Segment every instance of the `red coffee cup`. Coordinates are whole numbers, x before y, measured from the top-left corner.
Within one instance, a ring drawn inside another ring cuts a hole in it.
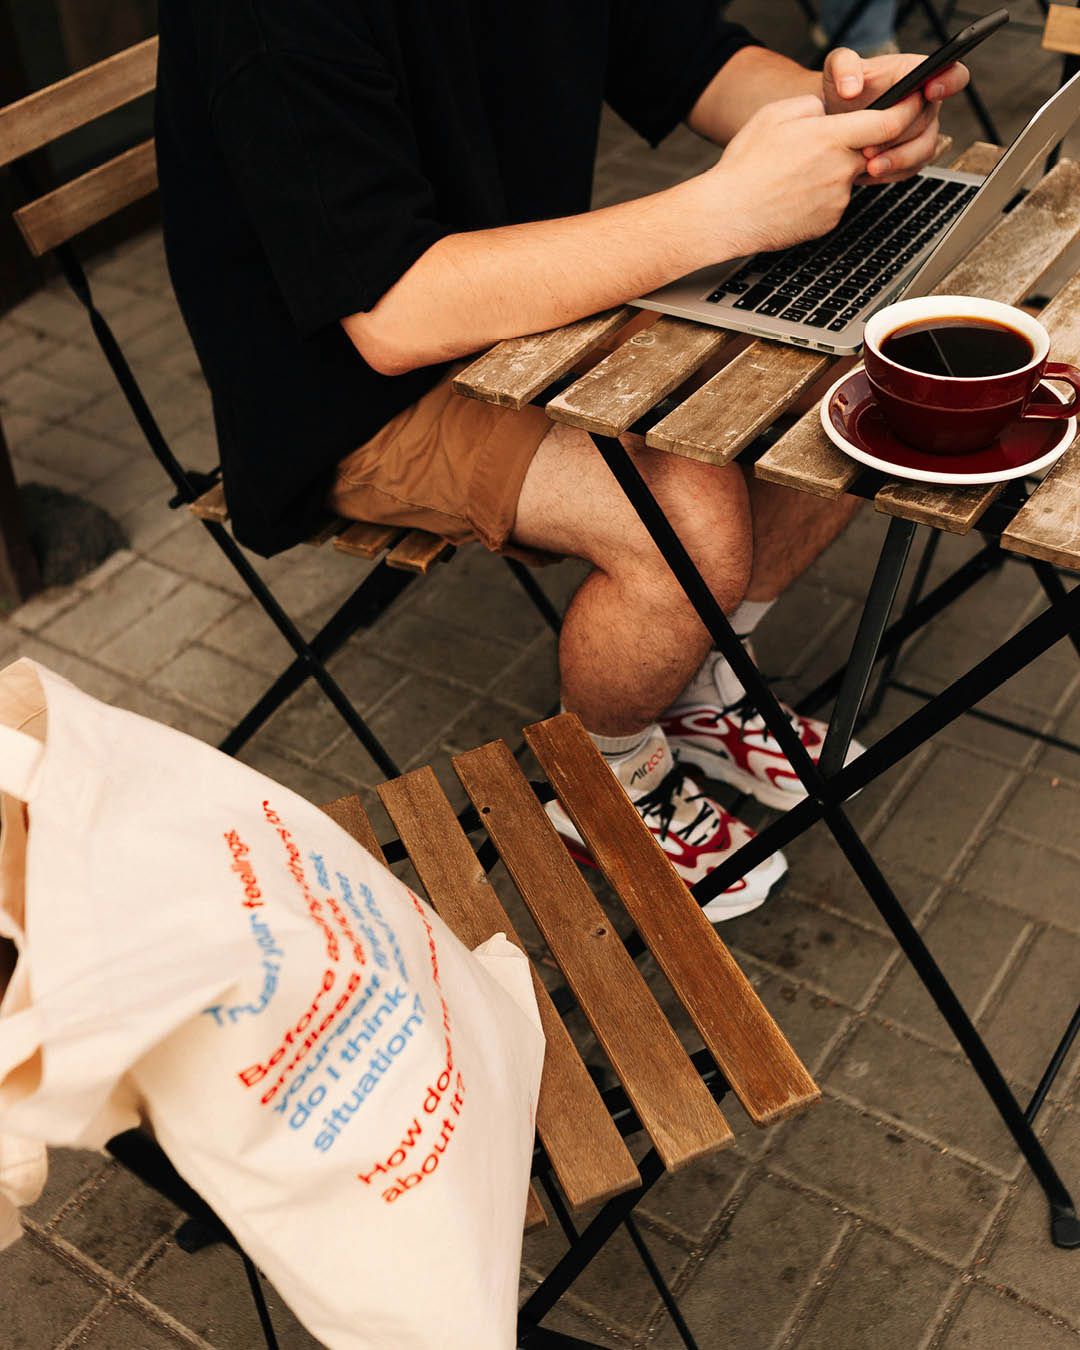
[[[955,455],[979,450],[992,443],[1005,426],[1019,418],[1063,419],[1071,418],[1080,404],[1080,370],[1069,364],[1048,362],[1049,335],[1039,322],[1018,308],[972,297],[937,295],[904,300],[885,307],[871,317],[864,330],[864,365],[871,389],[891,430],[912,447],[924,452]],[[1029,339],[1035,352],[1026,365],[1001,373],[968,377],[932,374],[908,368],[881,354],[881,344],[901,327],[932,318],[986,320],[1012,328]],[[1072,386],[1072,397],[1067,403],[1031,400],[1043,379],[1061,380]]]

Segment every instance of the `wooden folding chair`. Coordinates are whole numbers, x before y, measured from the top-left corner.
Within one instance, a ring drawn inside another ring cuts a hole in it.
[[[576,719],[565,714],[526,728],[525,737],[547,780],[531,785],[501,740],[455,756],[454,767],[472,802],[472,813],[460,822],[429,766],[383,784],[378,792],[398,837],[381,847],[357,797],[345,797],[322,808],[377,857],[392,862],[410,858],[432,906],[467,946],[474,947],[500,931],[524,946],[482,866],[501,858],[567,986],[553,997],[534,966],[533,980],[547,1042],[532,1169],[567,1240],[568,1251],[520,1307],[518,1345],[532,1348],[590,1344],[547,1330],[540,1323],[620,1225],[627,1230],[686,1347],[697,1345],[633,1218],[634,1207],[659,1179],[732,1143],[735,1136],[717,1104],[730,1089],[756,1126],[767,1127],[819,1101],[818,1089]],[[133,1131],[110,1142],[114,1155],[197,1219],[214,1236],[233,1241],[157,1149]],[[557,793],[634,927],[626,942],[569,857],[541,803]],[[704,1047],[688,1054],[630,954],[646,949],[652,956],[694,1025]],[[618,1084],[601,1092],[572,1040],[558,1008],[578,1008],[589,1024]],[[538,1192],[530,1190],[526,1227],[544,1226],[549,1220]],[[247,1265],[270,1347],[275,1343],[256,1275]],[[624,1139],[643,1134],[649,1147],[636,1163]],[[598,1205],[600,1209],[579,1232],[571,1214]],[[489,841],[472,844],[465,830]]]
[[[227,512],[218,469],[207,474],[185,469],[172,453],[108,323],[94,304],[89,281],[70,240],[157,189],[154,141],[148,139],[51,191],[39,193],[26,158],[68,133],[155,89],[158,39],[148,39],[0,110],[0,168],[13,164],[29,199],[13,216],[32,255],[54,257],[76,298],[86,308],[92,328],[149,446],[176,489],[169,507],[190,507],[294,652],[294,660],[220,743],[221,750],[234,754],[305,680],[313,679],[385,774],[397,774],[397,766],[325,666],[328,660],[354,632],[377,619],[412,579],[455,551],[448,541],[424,531],[394,529],[330,518],[309,542],[317,547],[332,539],[334,548],[377,563],[317,634],[307,641],[226,528]],[[545,621],[557,632],[560,618],[526,567],[514,558],[505,562]]]

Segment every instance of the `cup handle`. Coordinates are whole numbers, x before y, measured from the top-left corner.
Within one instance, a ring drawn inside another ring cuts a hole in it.
[[[1065,419],[1074,415],[1080,407],[1080,369],[1067,363],[1048,362],[1042,373],[1040,384],[1047,380],[1059,380],[1072,386],[1072,399],[1066,404],[1056,405],[1042,404],[1034,405],[1029,403],[1022,416],[1023,420],[1032,419]]]

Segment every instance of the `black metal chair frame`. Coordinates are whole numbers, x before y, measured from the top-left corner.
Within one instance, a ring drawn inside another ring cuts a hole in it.
[[[295,654],[291,663],[217,746],[234,756],[279,707],[309,679],[313,679],[386,777],[398,776],[399,768],[328,670],[326,663],[354,633],[373,624],[417,576],[380,560],[314,636],[307,641],[228,530],[218,521],[202,519],[201,523]],[[176,491],[169,503],[171,509],[186,508],[218,481],[220,469],[207,473],[185,469],[173,454],[108,323],[94,303],[89,279],[75,249],[67,243],[50,250],[75,298],[86,309],[93,332],[148,445]],[[562,620],[525,564],[509,556],[503,560],[545,622],[557,633]],[[29,200],[41,194],[28,165],[20,160],[14,166]]]

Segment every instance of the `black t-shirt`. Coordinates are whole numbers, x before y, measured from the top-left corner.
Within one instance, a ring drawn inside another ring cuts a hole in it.
[[[653,145],[675,128],[722,63],[752,39],[742,28],[721,21],[716,0],[384,0],[160,0],[160,47],[156,134],[166,245],[173,284],[212,392],[228,498],[236,533],[248,546],[267,554],[292,545],[314,529],[335,463],[438,381],[439,365],[388,378],[366,366],[337,321],[372,306],[428,247],[448,234],[587,211],[601,104],[605,99]]]

